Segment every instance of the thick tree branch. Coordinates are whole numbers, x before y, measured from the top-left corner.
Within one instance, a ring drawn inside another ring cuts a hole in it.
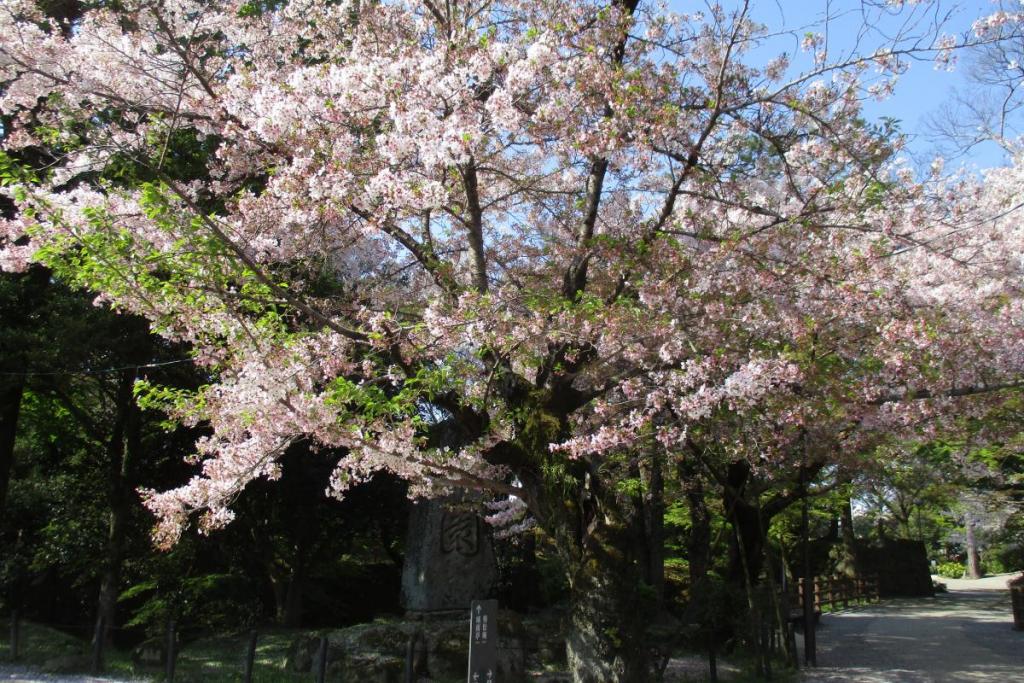
[[[486,292],[488,288],[488,280],[483,235],[483,215],[479,195],[478,178],[474,159],[470,159],[460,170],[467,199],[467,208],[469,213],[468,230],[469,243],[473,259],[474,276],[473,280],[475,288],[482,293]]]
[[[1024,380],[992,384],[983,384],[950,388],[945,390],[933,391],[925,389],[889,393],[868,402],[868,405],[880,405],[891,403],[938,398],[955,398],[992,393],[1009,389],[1017,389],[1024,388]]]
[[[403,246],[429,274],[439,288],[449,294],[454,294],[458,287],[456,282],[452,279],[451,274],[437,255],[430,243],[419,242],[410,234],[392,221],[388,220],[378,224],[381,230],[393,238]],[[373,218],[368,212],[352,205],[351,211],[367,222],[372,222]]]

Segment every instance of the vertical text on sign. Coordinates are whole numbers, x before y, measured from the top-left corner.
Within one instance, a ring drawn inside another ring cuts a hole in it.
[[[497,618],[497,600],[492,600],[472,601],[470,611],[470,631],[469,664],[467,683],[497,683],[497,647],[498,643]]]

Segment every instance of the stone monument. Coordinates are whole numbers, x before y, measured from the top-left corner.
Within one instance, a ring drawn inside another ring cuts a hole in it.
[[[402,579],[402,603],[407,610],[417,612],[467,610],[472,600],[480,600],[491,596],[497,583],[497,566],[489,529],[481,518],[457,498],[438,500],[423,500],[413,503],[409,525]]]

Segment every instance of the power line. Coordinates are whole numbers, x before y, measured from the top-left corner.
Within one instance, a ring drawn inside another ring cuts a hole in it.
[[[141,364],[136,364],[119,367],[115,367],[92,370],[85,369],[77,370],[43,371],[6,372],[0,371],[0,375],[7,376],[51,376],[74,375],[99,375],[133,369],[143,369],[156,368],[183,363],[191,363],[195,360],[191,358],[185,358],[161,362]]]

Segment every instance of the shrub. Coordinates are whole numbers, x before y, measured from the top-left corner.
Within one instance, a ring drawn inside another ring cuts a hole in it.
[[[1008,570],[1007,566],[1004,564],[1000,558],[991,556],[985,558],[982,562],[982,570],[984,575],[989,575],[1006,573]]]
[[[965,571],[965,566],[956,562],[946,562],[938,565],[937,570],[938,575],[947,578],[963,578]]]

